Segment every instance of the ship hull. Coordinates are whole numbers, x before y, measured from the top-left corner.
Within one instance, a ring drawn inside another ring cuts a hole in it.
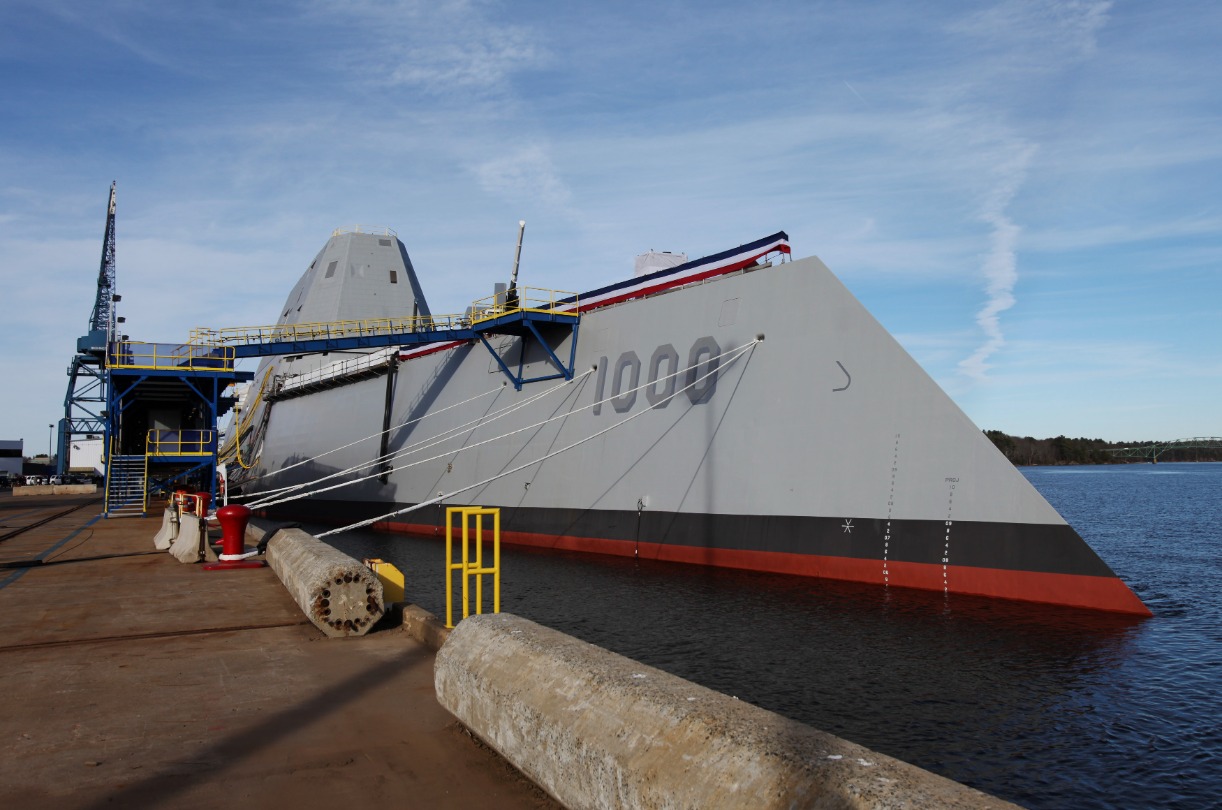
[[[500,506],[503,542],[997,597],[1147,615],[1147,608],[821,263],[814,257],[770,267],[736,269],[583,313],[579,330],[546,333],[552,357],[528,340],[509,336],[418,351],[383,374],[272,402],[248,493],[332,477],[312,488],[341,487],[282,502],[284,495],[262,499],[276,514],[340,524],[363,519],[376,528],[437,534],[448,505]],[[554,358],[574,357],[573,380],[509,385],[504,370],[519,368],[526,379],[554,370]],[[385,452],[401,454],[384,465],[376,460]]]
[[[1093,553],[1072,528],[997,524],[957,524],[957,565],[941,563],[945,545],[944,522],[893,521],[892,530],[909,538],[901,554],[883,556],[888,528],[881,520],[854,522],[852,537],[846,534],[843,521],[796,516],[640,515],[633,512],[614,513],[505,509],[501,520],[517,529],[501,531],[502,543],[545,550],[598,554],[938,591],[1148,616],[1148,611],[1134,593]],[[317,501],[269,511],[278,516],[326,525],[346,524],[415,505],[378,502]],[[444,508],[433,507],[414,513],[415,520],[380,520],[368,525],[374,531],[443,538],[445,534]],[[1021,551],[1004,560],[994,551],[998,544]]]

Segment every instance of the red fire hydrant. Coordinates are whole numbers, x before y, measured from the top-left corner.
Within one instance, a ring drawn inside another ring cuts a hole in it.
[[[231,504],[217,510],[216,517],[222,528],[222,552],[218,562],[202,566],[204,570],[224,570],[246,568],[259,568],[266,565],[266,561],[247,559],[258,552],[245,552],[245,533],[251,514],[251,508],[238,504]]]

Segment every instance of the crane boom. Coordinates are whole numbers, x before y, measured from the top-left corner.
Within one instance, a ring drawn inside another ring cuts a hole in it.
[[[108,342],[116,333],[117,324],[115,306],[119,297],[116,292],[115,231],[116,199],[116,185],[113,181],[109,193],[106,224],[95,299],[86,334],[77,340],[77,353],[72,356],[67,372],[69,379],[64,404],[64,418],[60,420],[58,433],[57,472],[62,475],[70,469],[71,442],[74,436],[103,436],[107,429],[108,378],[105,360]]]
[[[108,209],[95,301],[89,324],[89,330],[113,333],[115,328],[113,298],[116,281],[115,246],[115,223],[116,199],[115,182],[112,182],[109,195]]]

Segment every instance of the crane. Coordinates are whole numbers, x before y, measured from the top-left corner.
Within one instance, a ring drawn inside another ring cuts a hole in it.
[[[77,353],[72,357],[67,371],[69,381],[64,402],[64,417],[59,423],[57,473],[61,475],[68,471],[72,437],[79,435],[104,436],[106,429],[107,378],[105,357],[108,345],[123,319],[116,317],[115,305],[122,299],[116,291],[115,234],[116,186],[113,181],[109,193],[106,223],[95,299],[86,334],[77,340]]]

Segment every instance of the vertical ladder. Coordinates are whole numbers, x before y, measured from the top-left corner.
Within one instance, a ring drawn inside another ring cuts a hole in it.
[[[106,517],[141,517],[146,515],[147,477],[146,455],[130,455],[126,456],[112,455],[107,464],[106,499]]]

